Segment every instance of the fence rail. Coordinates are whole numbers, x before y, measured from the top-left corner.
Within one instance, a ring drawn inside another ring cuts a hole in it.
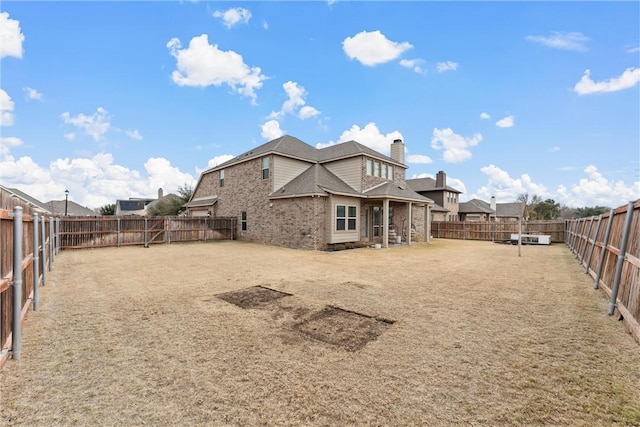
[[[65,217],[61,218],[60,236],[62,249],[71,249],[105,247],[118,247],[130,245],[142,245],[146,247],[153,244],[179,242],[218,240],[232,240],[236,238],[237,219],[233,217],[200,218],[196,217],[110,217]]]
[[[587,273],[594,277],[594,288],[603,290],[610,299],[608,313],[612,316],[617,308],[635,338],[640,344],[640,199],[601,215],[567,221],[567,244]]]
[[[431,233],[434,238],[444,238],[466,240],[470,240],[505,241],[510,240],[511,234],[519,233],[519,225],[518,221],[500,222],[454,222],[434,221],[431,225]],[[551,243],[561,243],[565,241],[565,220],[559,221],[529,221],[522,224],[522,234],[536,234],[551,235]]]

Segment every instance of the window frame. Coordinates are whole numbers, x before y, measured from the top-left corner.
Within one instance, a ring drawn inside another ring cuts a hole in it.
[[[241,231],[247,231],[247,220],[248,214],[247,216],[247,211],[241,211]]]
[[[219,172],[219,187],[224,187],[225,179],[225,169],[221,169]]]
[[[357,227],[358,209],[356,205],[336,204],[335,207],[335,224],[334,222],[336,232],[352,232],[357,231]]]
[[[264,180],[269,179],[270,172],[270,157],[268,156],[264,156],[266,157],[262,157],[261,161],[262,173],[262,179]],[[265,164],[266,162],[266,166],[265,168]]]

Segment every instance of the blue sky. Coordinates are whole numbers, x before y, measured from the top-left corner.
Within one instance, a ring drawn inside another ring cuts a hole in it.
[[[497,198],[498,202],[512,202],[524,191],[572,207],[603,205],[617,207],[640,197],[640,2],[168,2],[3,1],[0,10],[0,183],[26,192],[43,201],[63,199],[67,188],[70,200],[92,208],[131,197],[154,197],[161,186],[167,194],[184,185],[194,185],[203,170],[286,133],[318,147],[353,139],[388,155],[390,142],[399,137],[406,143],[407,178],[433,176],[441,170],[447,173],[448,184],[462,191],[461,200]]]

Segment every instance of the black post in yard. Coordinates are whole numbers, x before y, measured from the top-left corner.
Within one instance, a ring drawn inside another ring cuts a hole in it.
[[[67,188],[65,191],[65,216],[69,215],[68,214],[68,199],[69,191]]]

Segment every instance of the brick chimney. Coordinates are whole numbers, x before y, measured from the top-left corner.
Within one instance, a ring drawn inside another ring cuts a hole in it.
[[[446,187],[446,175],[443,171],[439,171],[436,176],[436,188],[442,188]]]
[[[163,196],[163,190],[164,189],[160,188],[158,190],[158,197],[156,198],[161,199]]]
[[[496,200],[495,196],[491,196],[490,205],[491,209],[494,211],[494,215],[496,211]]]
[[[402,164],[404,164],[404,145],[402,140],[400,139],[395,139],[391,145],[391,155],[390,157],[394,160]]]

